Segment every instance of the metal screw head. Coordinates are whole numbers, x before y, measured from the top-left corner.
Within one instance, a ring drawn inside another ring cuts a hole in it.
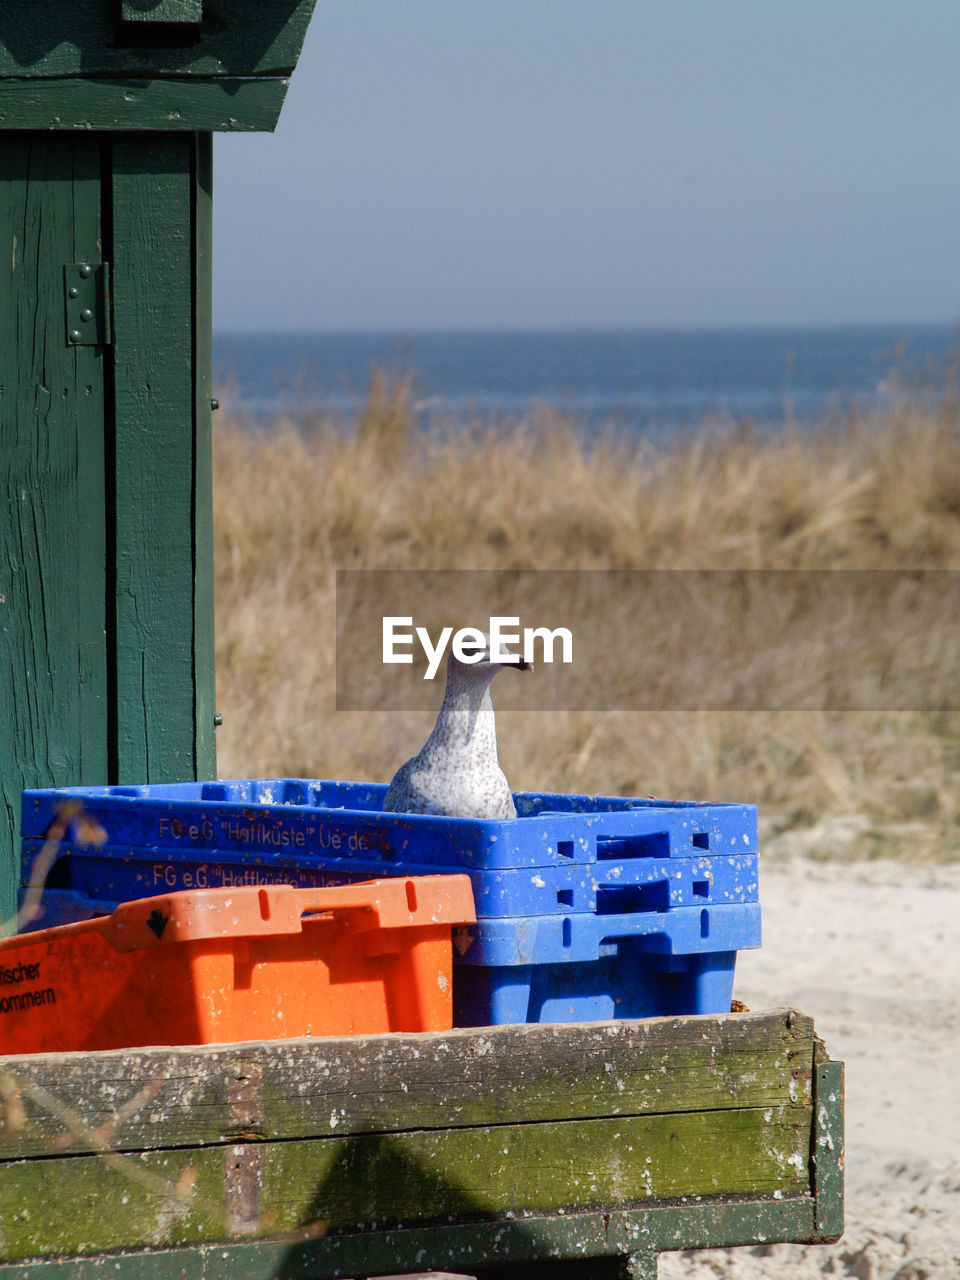
[[[89,308],[84,308],[81,313],[81,320],[85,322],[90,322],[93,318],[93,311]]]
[[[214,727],[220,727],[223,722],[223,717],[222,713],[216,712],[214,715]]]
[[[89,278],[92,274],[93,268],[88,264],[82,264],[79,268],[79,275],[84,278]]]
[[[71,342],[75,343],[79,343],[81,340],[81,332],[75,329],[70,331],[69,337]]]
[[[68,294],[71,299],[76,299],[79,295],[79,290],[77,286],[71,286],[68,291]]]

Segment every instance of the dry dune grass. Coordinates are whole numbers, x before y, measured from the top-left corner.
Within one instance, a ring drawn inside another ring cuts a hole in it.
[[[960,568],[960,413],[951,398],[935,409],[906,401],[883,413],[765,437],[747,425],[710,426],[664,448],[605,437],[587,447],[570,422],[544,411],[516,422],[484,421],[418,431],[409,386],[374,377],[367,406],[352,425],[326,420],[256,432],[227,414],[215,437],[215,525],[220,775],[295,775],[386,780],[429,730],[432,713],[335,710],[335,569],[636,568]],[[954,856],[960,829],[960,715],[955,713],[697,712],[500,712],[501,762],[517,789],[580,790],[755,801],[766,815],[768,832],[806,840],[809,851]]]

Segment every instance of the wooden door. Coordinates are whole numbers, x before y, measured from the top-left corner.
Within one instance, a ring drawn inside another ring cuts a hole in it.
[[[64,268],[68,264],[101,262],[101,145],[96,139],[0,134],[0,456],[2,460],[2,523],[0,527],[0,913],[5,919],[13,908],[15,838],[22,787],[107,778],[108,767],[105,454],[104,423],[106,346],[69,343],[66,329]]]
[[[215,776],[210,445],[210,134],[0,134],[0,715],[0,920],[11,916],[17,888],[20,792],[26,787],[174,781]]]

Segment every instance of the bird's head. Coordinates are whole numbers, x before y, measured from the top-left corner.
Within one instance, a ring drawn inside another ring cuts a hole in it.
[[[523,657],[503,645],[499,645],[499,654],[494,654],[491,647],[491,639],[488,632],[478,630],[476,642],[465,641],[461,643],[460,648],[466,661],[462,661],[451,648],[447,662],[462,672],[471,672],[491,678],[501,669],[511,667],[523,671],[532,669],[533,664],[525,661]]]

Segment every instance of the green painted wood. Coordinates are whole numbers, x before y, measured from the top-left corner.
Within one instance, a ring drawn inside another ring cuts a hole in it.
[[[0,293],[0,452],[4,458],[0,551],[0,782],[0,916],[11,916],[18,877],[19,793],[26,786],[95,783],[107,780],[107,696],[105,613],[104,350],[97,346],[69,347],[65,333],[64,264],[86,258],[98,262],[101,253],[100,152],[97,140],[25,138],[0,136],[0,263],[4,277]]]
[[[3,1259],[8,1260],[47,1254],[72,1255],[130,1247],[147,1247],[224,1238],[227,1232],[224,1220],[224,1152],[206,1150],[193,1159],[190,1152],[154,1153],[144,1157],[118,1157],[112,1161],[90,1158],[23,1162],[4,1167],[0,1181],[0,1220],[3,1224]],[[55,1196],[45,1195],[41,1187],[56,1188]]]
[[[809,1020],[791,1010],[766,1013],[587,1025],[506,1027],[455,1032],[200,1048],[0,1059],[0,1222],[4,1223],[3,1258],[210,1244],[252,1237],[280,1237],[327,1275],[342,1263],[341,1242],[352,1237],[376,1252],[405,1239],[428,1249],[496,1224],[508,1239],[518,1223],[541,1225],[557,1218],[582,1224],[567,1238],[567,1257],[636,1253],[636,1246],[611,1248],[610,1222],[624,1213],[664,1207],[653,1236],[639,1237],[645,1248],[680,1248],[737,1243],[736,1232],[773,1239],[817,1239],[836,1229],[842,1196],[842,1157],[818,1138],[842,1128],[842,1092]],[[568,1096],[573,1064],[580,1061],[582,1089],[571,1103]],[[466,1234],[436,1236],[437,1227],[456,1221]],[[606,1224],[602,1245],[591,1233],[598,1213]],[[248,1254],[254,1274],[268,1254]],[[813,1090],[804,1084],[804,1069],[814,1063]],[[284,1087],[289,1100],[277,1108],[274,1091]],[[40,1192],[55,1178],[55,1203]]]
[[[193,222],[195,290],[193,310],[195,391],[194,398],[193,510],[194,540],[194,729],[196,777],[216,778],[215,706],[214,565],[212,430],[213,163],[213,139],[211,133],[199,133],[195,138],[193,184],[194,208]]]
[[[196,228],[210,216],[209,197],[197,201],[197,140],[193,135],[115,138],[112,151],[114,337],[115,493],[116,780],[122,782],[174,781],[214,775],[210,734],[199,759],[195,739],[198,703],[213,704],[212,675],[207,658],[212,642],[213,615],[203,618],[196,588],[210,567],[200,561],[194,535],[196,504],[209,502],[209,488],[198,494],[198,449],[209,448],[209,424],[201,425],[197,440],[195,307],[209,308],[209,277],[197,275]],[[202,666],[198,666],[196,647],[201,630]],[[202,594],[209,607],[209,589]]]
[[[0,79],[0,129],[142,131],[272,131],[276,126],[289,84],[289,76],[270,77],[160,78],[153,80],[92,79],[46,80]]]
[[[103,424],[105,412],[105,381],[110,352],[103,346],[87,345],[67,349],[67,367],[73,366],[77,421],[69,421],[65,404],[57,427],[65,425],[76,434],[74,507],[77,533],[72,544],[78,583],[76,609],[73,620],[79,645],[79,686],[61,685],[58,696],[79,699],[79,783],[97,782],[104,778],[108,759],[104,730],[108,720],[109,691],[103,598],[106,557],[106,516],[103,503],[105,455]],[[70,190],[73,209],[73,261],[102,258],[103,224],[101,205],[101,147],[77,140],[72,143],[73,167]],[[69,472],[62,478],[69,485]]]
[[[0,736],[0,913],[11,916],[18,877],[19,795],[28,786],[215,777],[210,425],[211,171],[209,134],[114,141],[5,134],[0,141],[6,180],[0,187],[0,229],[8,278],[0,300],[0,325],[9,339],[0,356],[0,403],[5,491],[0,550],[0,717],[13,731]],[[68,343],[64,269],[69,263],[110,263],[115,329],[113,347]]]
[[[117,38],[117,0],[76,0],[67,6],[62,0],[6,0],[0,32],[0,78],[37,80],[108,75],[141,79],[165,76],[210,78],[214,77],[289,76],[295,68],[316,0],[227,0],[215,3],[208,0],[199,43],[151,48],[137,47]],[[191,5],[196,0],[164,0],[164,4]],[[185,40],[194,41],[194,32],[185,32]]]
[[[12,913],[17,882],[19,793],[23,786],[190,778],[215,775],[210,427],[210,316],[211,194],[210,131],[274,127],[315,0],[237,0],[203,9],[199,0],[127,0],[127,14],[116,0],[33,0],[6,6],[0,30],[0,241],[10,273],[0,306],[0,415],[6,470],[0,565],[0,721],[12,727],[0,742],[0,916]],[[87,260],[112,268],[114,346],[69,342],[63,270]],[[152,48],[126,39],[142,14],[166,25]],[[46,142],[36,131],[17,142],[16,130],[99,130],[105,137]],[[177,48],[178,25],[193,28]]]
[[[149,32],[156,29],[153,22],[120,21],[120,5],[103,0],[80,0],[67,6],[60,0],[23,0],[6,6],[0,33],[0,129],[205,130],[274,129],[316,0],[230,0],[230,4],[209,5],[200,26],[193,21],[200,0],[163,0],[162,8],[164,38],[148,46]],[[146,0],[127,1],[130,20],[135,10],[147,14]],[[178,30],[183,32],[182,45],[175,43]]]
[[[639,1250],[721,1247],[754,1244],[759,1234],[768,1242],[815,1239],[809,1199],[782,1199],[660,1206],[600,1213],[535,1216],[517,1220],[330,1236],[304,1234],[274,1240],[107,1255],[69,1260],[69,1280],[96,1280],[108,1276],[126,1280],[248,1280],[309,1280],[430,1270],[460,1271],[473,1275],[504,1275],[503,1266],[526,1267],[541,1261],[580,1258],[611,1260],[634,1255]],[[26,1264],[0,1264],[1,1280],[26,1280],[64,1274],[64,1259],[38,1259]]]
[[[545,1212],[559,1208],[607,1208],[644,1200],[698,1195],[795,1194],[809,1186],[808,1151],[810,1127],[804,1116],[781,1107],[567,1122],[529,1123],[271,1144],[264,1153],[259,1213],[250,1212],[250,1224],[274,1223],[287,1230],[323,1221],[330,1230],[388,1228],[412,1221],[480,1219],[508,1212]]]
[[[54,1253],[72,1255],[126,1248],[195,1243],[302,1230],[381,1230],[415,1222],[484,1220],[509,1213],[619,1207],[647,1199],[727,1195],[793,1195],[809,1188],[809,1123],[782,1107],[584,1121],[534,1123],[150,1152],[105,1160],[94,1156],[12,1162],[3,1167],[0,1182],[0,1219],[4,1224],[4,1256],[9,1259]],[[44,1199],[44,1186],[57,1187],[55,1199]]]
[[[814,1173],[816,1204],[816,1222],[818,1231],[825,1240],[839,1240],[844,1228],[844,1063],[827,1061],[820,1064],[816,1071]]]
[[[753,1244],[760,1235],[768,1242],[814,1240],[809,1201],[785,1199],[652,1207],[607,1213],[533,1217],[518,1221],[445,1226],[343,1236],[313,1237],[144,1252],[70,1260],[70,1280],[95,1280],[108,1275],[124,1280],[217,1280],[309,1280],[429,1270],[458,1271],[491,1278],[504,1275],[503,1266],[527,1267],[539,1261],[579,1258],[610,1260],[634,1255],[639,1247],[651,1250],[739,1246]],[[1,1280],[22,1280],[63,1274],[64,1260],[0,1265]]]

